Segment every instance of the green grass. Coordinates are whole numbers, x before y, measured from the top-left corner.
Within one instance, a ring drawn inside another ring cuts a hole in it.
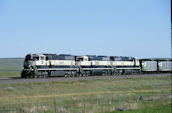
[[[0,78],[13,77],[20,77],[20,74],[23,67],[23,64],[24,58],[0,58]]]
[[[167,104],[169,105],[156,106],[147,108],[134,110],[122,111],[114,111],[110,113],[171,113],[172,111],[171,110],[171,106],[172,108],[171,104]]]
[[[20,71],[22,68],[24,59],[22,58],[0,58],[0,72],[15,71]]]
[[[5,78],[16,77],[20,77],[21,76],[21,72],[19,71],[9,71],[7,72],[0,72],[0,78]]]
[[[162,77],[150,77],[139,79],[141,78],[134,78],[126,79],[128,78],[122,79],[114,79],[116,78],[110,79],[90,80],[84,80],[66,81],[62,81],[43,83],[35,83],[7,84],[0,84],[0,92],[1,96],[18,96],[18,94],[25,96],[29,96],[46,95],[52,95],[65,94],[78,93],[101,92],[109,92],[107,91],[114,92],[118,92],[116,91],[123,92],[127,92],[125,91],[133,92],[139,90],[145,91],[148,90],[161,90],[170,88],[170,78],[169,76],[166,76]],[[6,95],[1,95],[4,94]]]
[[[21,103],[23,103],[24,109],[25,111],[30,112],[30,110],[34,109],[38,112],[43,112],[52,113],[54,109],[54,101],[56,101],[57,111],[60,112],[60,110],[65,111],[70,111],[74,113],[77,112],[82,112],[85,104],[85,109],[89,112],[101,112],[113,111],[119,108],[123,108],[129,111],[132,109],[139,109],[150,108],[162,105],[167,105],[171,103],[170,98],[171,100],[171,85],[170,76],[154,77],[139,78],[135,78],[125,79],[127,78],[119,79],[110,79],[92,80],[88,80],[62,81],[39,83],[1,84],[0,85],[0,110],[9,110],[16,111],[16,108],[21,108]],[[141,100],[137,100],[141,96],[144,98]],[[17,113],[21,110],[17,109]],[[110,106],[109,104],[110,101]]]

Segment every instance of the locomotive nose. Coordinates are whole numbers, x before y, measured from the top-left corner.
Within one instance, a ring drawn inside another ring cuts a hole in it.
[[[29,61],[25,61],[24,64],[25,69],[26,68],[30,68],[31,67],[31,63]]]

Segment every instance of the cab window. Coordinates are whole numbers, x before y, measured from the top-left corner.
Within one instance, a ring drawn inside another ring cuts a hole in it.
[[[39,58],[42,60],[44,60],[44,57]]]
[[[25,62],[26,61],[32,60],[31,55],[27,55],[25,58]]]
[[[77,58],[77,61],[83,61],[83,58]]]
[[[34,56],[33,59],[35,61],[39,60],[39,57],[38,56]]]

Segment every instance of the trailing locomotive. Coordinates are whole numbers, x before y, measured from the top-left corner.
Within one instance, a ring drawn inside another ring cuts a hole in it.
[[[64,76],[86,76],[93,75],[98,72],[104,75],[120,75],[130,71],[133,73],[141,73],[141,69],[139,59],[132,57],[111,56],[100,56],[92,55],[78,56],[62,54],[59,55],[55,54],[29,54],[27,55],[26,55],[24,63],[24,69],[22,70],[21,77],[24,78],[31,77],[29,78],[38,77],[44,77],[51,76],[52,74],[52,72],[62,71],[65,73]]]

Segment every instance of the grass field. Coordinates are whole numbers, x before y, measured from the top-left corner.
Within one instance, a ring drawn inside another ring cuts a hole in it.
[[[103,112],[109,112],[114,111],[115,113],[121,112],[132,113],[147,113],[147,111],[151,111],[148,113],[153,113],[153,112],[166,110],[165,113],[170,113],[169,107],[171,104],[171,83],[170,76],[158,77],[134,78],[112,79],[90,80],[62,81],[43,83],[32,83],[10,84],[0,84],[0,112],[8,112],[12,111],[17,113],[22,111],[25,112],[40,113],[44,112],[47,113],[51,113],[55,111],[63,113],[81,113],[79,112],[85,113],[90,112],[88,113]]]
[[[170,105],[164,105],[160,106],[157,106],[151,107],[144,109],[130,110],[124,112],[126,113],[171,113],[172,112],[171,109],[172,106]],[[110,112],[113,113],[121,113],[121,111],[112,111],[114,112]]]
[[[0,58],[0,78],[13,77],[20,77],[20,74],[22,69],[24,58]]]

